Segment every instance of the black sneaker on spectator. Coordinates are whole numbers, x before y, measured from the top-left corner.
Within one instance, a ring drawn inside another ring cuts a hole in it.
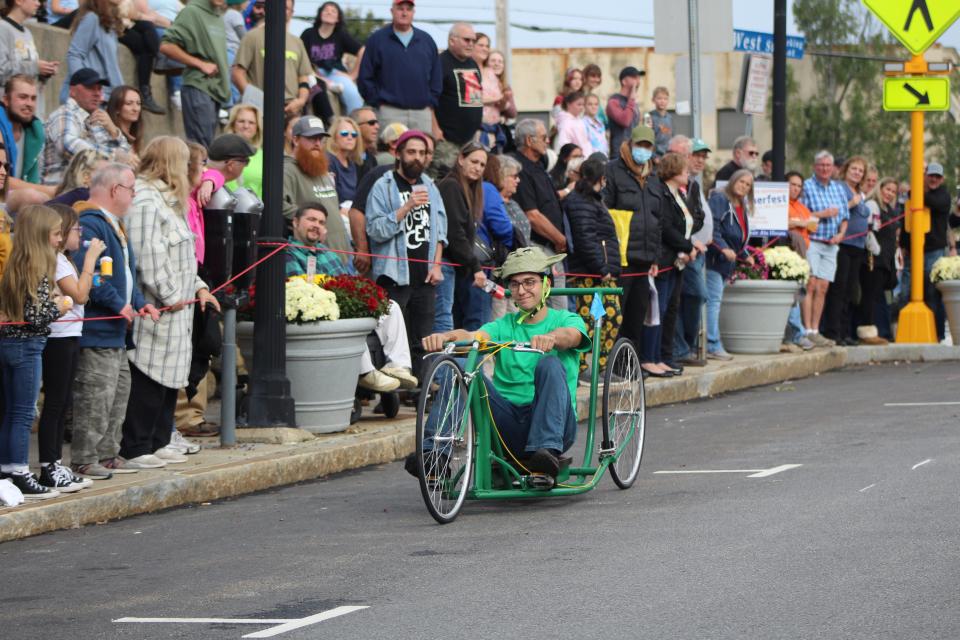
[[[6,476],[21,492],[25,500],[42,500],[55,498],[61,495],[60,491],[46,487],[39,483],[35,475],[31,473],[22,474],[18,473],[11,473]]]
[[[53,464],[49,464],[45,466],[42,466],[39,478],[39,483],[45,487],[64,493],[72,493],[81,490],[82,486],[73,484],[69,478],[58,472],[57,467]]]
[[[57,472],[65,476],[70,480],[72,484],[80,485],[81,488],[87,488],[93,485],[93,481],[90,479],[82,477],[73,473],[70,468],[64,465],[59,460],[56,463]]]
[[[104,480],[112,478],[112,471],[98,463],[82,464],[72,463],[71,468],[72,472],[93,480]]]

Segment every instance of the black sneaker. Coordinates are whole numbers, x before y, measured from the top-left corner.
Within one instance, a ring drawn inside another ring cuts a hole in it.
[[[87,488],[93,485],[93,481],[90,479],[82,477],[73,473],[71,469],[57,461],[56,466],[59,473],[69,479],[72,484],[81,486],[79,488]]]
[[[558,474],[560,466],[558,458],[548,449],[543,448],[535,451],[524,465],[532,472],[545,474],[555,479]]]
[[[70,493],[78,491],[84,487],[73,484],[70,478],[59,471],[56,465],[49,464],[45,466],[41,466],[41,470],[39,478],[39,483],[45,487],[65,493]]]
[[[30,473],[22,474],[12,473],[6,477],[20,490],[23,495],[25,500],[44,500],[58,497],[62,494],[57,490],[48,488],[40,484],[34,474]]]

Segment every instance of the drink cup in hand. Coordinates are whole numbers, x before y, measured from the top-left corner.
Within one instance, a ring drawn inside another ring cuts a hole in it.
[[[100,259],[100,272],[103,277],[112,277],[113,273],[113,260],[110,256],[106,256]]]
[[[427,204],[429,201],[428,189],[426,185],[422,184],[417,184],[412,186],[411,190],[412,194],[412,198],[416,205],[420,205]]]
[[[814,218],[810,218],[806,223],[806,227],[809,232],[815,232],[818,227],[818,220]]]

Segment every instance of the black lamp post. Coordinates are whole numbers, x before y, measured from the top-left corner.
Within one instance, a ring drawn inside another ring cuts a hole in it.
[[[249,426],[295,426],[294,400],[290,394],[290,384],[285,372],[285,270],[282,255],[277,255],[257,267],[255,302],[254,350],[248,416]],[[261,224],[261,240],[265,242],[283,242],[285,225],[282,212],[284,117],[285,30],[286,26],[285,1],[266,2],[265,26],[264,97],[264,212]],[[260,247],[260,256],[267,254],[276,247]]]

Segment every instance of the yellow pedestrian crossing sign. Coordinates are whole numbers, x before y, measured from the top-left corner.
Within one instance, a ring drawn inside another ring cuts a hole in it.
[[[950,82],[947,76],[932,76],[928,77],[914,76],[884,78],[883,93],[883,107],[885,111],[945,111],[950,109]]]
[[[960,16],[960,0],[863,0],[864,5],[877,16],[904,45],[911,53],[919,55],[932,45]]]

